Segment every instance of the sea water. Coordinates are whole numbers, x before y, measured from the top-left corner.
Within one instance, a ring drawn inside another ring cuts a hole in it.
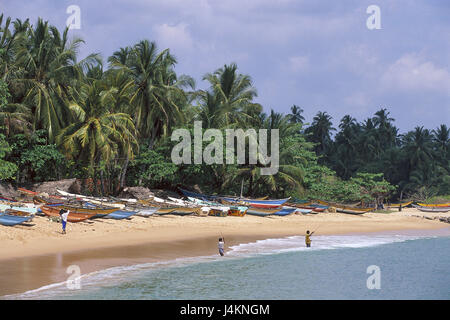
[[[3,297],[7,299],[224,299],[365,299],[450,299],[450,236],[429,236],[390,232],[383,234],[359,235],[313,236],[312,248],[305,248],[304,236],[295,236],[277,239],[269,239],[228,247],[225,257],[214,255],[112,268],[82,275],[77,289],[70,288],[66,282],[53,284],[21,294]]]

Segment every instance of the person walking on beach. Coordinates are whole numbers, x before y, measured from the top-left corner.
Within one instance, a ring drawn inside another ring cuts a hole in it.
[[[311,234],[309,230],[306,231],[305,242],[307,247],[310,247],[311,245],[311,241],[310,236],[315,232],[311,232]]]
[[[218,246],[219,252],[220,255],[223,256],[224,256],[224,238],[220,237],[222,238],[219,238]]]
[[[62,225],[62,233],[65,234],[66,234],[66,230],[67,219],[70,211],[68,210],[61,209],[59,213],[61,217]]]

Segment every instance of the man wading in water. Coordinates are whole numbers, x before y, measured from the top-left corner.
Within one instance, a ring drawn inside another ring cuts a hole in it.
[[[224,256],[224,238],[219,238],[218,246],[219,252],[220,255],[223,256]]]
[[[311,245],[311,241],[310,236],[315,232],[311,232],[311,234],[309,230],[306,231],[305,242],[307,247],[310,247]]]

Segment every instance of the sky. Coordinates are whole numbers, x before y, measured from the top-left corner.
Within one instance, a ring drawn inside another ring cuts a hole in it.
[[[105,0],[0,0],[0,13],[13,18],[30,19],[33,24],[39,16],[59,28],[64,28],[71,13],[66,11],[71,4],[80,7],[80,29],[69,30],[70,35],[83,38],[86,42],[80,49],[80,58],[92,53],[100,53],[104,60],[119,48],[132,45],[143,39],[154,40],[161,50],[168,48],[177,59],[176,72],[194,77],[198,89],[206,89],[209,84],[201,78],[206,74],[231,63],[237,63],[239,73],[250,75],[259,96],[254,100],[263,105],[265,112],[274,111],[288,113],[294,104],[304,109],[304,116],[309,124],[318,111],[326,111],[331,115],[335,128],[344,115],[349,114],[361,122],[382,108],[387,108],[401,134],[420,125],[433,130],[441,124],[450,124],[450,0],[369,0],[249,0]],[[379,7],[379,29],[368,29],[367,21],[373,21],[373,11],[366,11],[371,4]]]

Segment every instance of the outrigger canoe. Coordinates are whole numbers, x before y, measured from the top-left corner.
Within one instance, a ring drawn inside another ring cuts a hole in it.
[[[352,214],[356,214],[357,215],[366,213],[372,211],[370,210],[374,210],[372,208],[366,209],[356,208],[352,208],[346,207],[348,208],[336,208],[336,211],[340,213]]]
[[[270,209],[271,208],[278,208],[288,201],[291,198],[280,199],[268,200],[264,200],[244,199],[240,198],[220,197],[224,200],[230,203],[256,208]]]
[[[284,216],[289,215],[293,213],[298,209],[296,208],[284,208],[272,214],[279,216]]]
[[[253,208],[249,207],[247,211],[247,214],[252,215],[261,216],[263,217],[271,215],[275,213],[276,212],[280,211],[280,209],[267,209]]]
[[[450,203],[440,204],[430,204],[418,203],[419,206],[424,207],[450,207]]]
[[[73,211],[69,212],[68,219],[67,217],[68,222],[78,222],[86,220],[95,216],[97,214],[95,213],[82,213],[72,212]],[[60,217],[59,210],[60,212],[61,207],[42,206],[41,209],[43,213],[47,216],[52,217]]]
[[[414,207],[421,211],[426,212],[437,212],[444,213],[450,211],[450,207],[424,207],[416,205],[413,205],[413,207]]]
[[[402,203],[392,204],[388,204],[387,207],[392,208],[399,208],[400,206],[405,207],[406,207],[412,204],[413,202],[414,201],[410,201],[408,202]]]

